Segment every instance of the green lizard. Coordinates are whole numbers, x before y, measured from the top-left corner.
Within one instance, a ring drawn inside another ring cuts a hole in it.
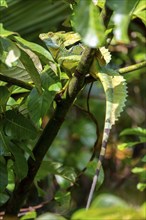
[[[111,56],[107,49],[103,48],[99,48],[91,66],[90,71],[91,76],[95,78],[100,80],[103,86],[105,92],[106,100],[106,110],[104,127],[102,140],[101,149],[98,161],[96,173],[93,179],[93,181],[89,195],[86,208],[88,209],[90,205],[96,185],[102,163],[104,157],[109,136],[112,127],[118,119],[125,105],[126,97],[127,95],[125,79],[119,73],[112,69],[105,67],[110,62]],[[71,32],[66,33],[64,32],[58,32],[54,33],[50,32],[45,34],[40,34],[40,39],[44,41],[56,62],[60,64],[64,71],[71,75],[74,71],[78,64],[80,60],[84,47],[83,45],[79,43],[81,39],[77,33]]]

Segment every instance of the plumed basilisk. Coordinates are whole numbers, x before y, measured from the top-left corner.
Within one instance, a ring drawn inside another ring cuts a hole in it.
[[[96,185],[102,163],[105,153],[110,131],[112,127],[118,119],[122,111],[125,104],[127,94],[126,87],[125,79],[116,71],[105,66],[110,62],[111,56],[109,52],[105,47],[100,47],[97,51],[96,55],[91,66],[90,71],[91,76],[95,78],[100,80],[103,86],[105,92],[106,100],[106,109],[104,127],[100,153],[97,165],[96,174],[95,174],[87,203],[87,210],[90,205]],[[54,59],[68,75],[73,74],[81,58],[82,53],[85,47],[80,43],[81,38],[77,33],[71,32],[58,32],[54,33],[52,32],[48,32],[50,33],[40,34],[40,39],[43,40],[51,53]]]

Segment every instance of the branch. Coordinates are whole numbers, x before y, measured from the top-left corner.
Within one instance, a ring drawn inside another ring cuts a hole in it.
[[[146,67],[146,61],[142,61],[144,62],[141,62],[137,64],[131,65],[127,67],[122,68],[115,70],[121,74],[126,74],[133,71],[140,69],[144,67]],[[85,84],[91,83],[95,81],[97,81],[90,75],[86,77],[85,80]]]
[[[65,119],[65,117],[67,113],[72,105],[78,94],[85,84],[85,76],[89,71],[95,53],[95,49],[92,49],[86,48],[82,56],[75,73],[73,77],[71,79],[65,91],[65,95],[66,95],[64,99],[56,100],[57,104],[56,110],[43,131],[35,146],[33,150],[33,155],[34,153],[35,160],[34,160],[30,157],[29,156],[28,163],[28,173],[26,177],[19,183],[15,186],[15,188],[11,197],[6,205],[6,214],[9,215],[16,215],[19,211],[20,207],[23,205],[24,201],[28,194],[33,183],[35,177],[45,155],[50,147],[58,132]]]
[[[7,82],[13,85],[16,85],[23,88],[30,90],[32,90],[33,86],[33,85],[30,84],[23,81],[19,80],[15,78],[10,77],[2,74],[0,74],[0,80],[6,82]]]
[[[117,71],[122,74],[126,74],[126,73],[134,71],[140,69],[144,67],[146,67],[146,61],[142,61],[144,62],[139,63],[126,67],[118,69]]]

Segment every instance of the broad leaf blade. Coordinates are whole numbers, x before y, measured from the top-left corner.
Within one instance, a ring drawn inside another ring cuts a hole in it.
[[[41,46],[32,42],[27,41],[20,37],[16,36],[14,36],[14,39],[24,48],[30,49],[31,50],[37,54],[41,59],[47,63],[51,61],[53,62],[54,61],[51,55],[48,50],[47,50]]]
[[[22,50],[21,51],[21,55],[20,59],[28,73],[29,73],[31,78],[39,92],[39,93],[43,93],[42,92],[41,82],[40,75],[34,64],[32,60],[28,54]]]
[[[82,40],[87,46],[95,48],[102,45],[104,43],[105,35],[105,30],[101,15],[100,14],[100,13],[97,6],[94,5],[92,0],[88,0],[84,1],[79,1],[78,5],[77,5],[73,19],[74,25],[74,29],[81,35],[82,39]]]
[[[30,120],[24,117],[23,115],[12,110],[10,110],[6,112],[6,114],[5,121],[6,119],[5,125],[5,129],[4,129],[7,136],[11,137],[13,139],[25,140],[26,139],[33,139],[35,138],[37,134],[36,129],[32,124]]]

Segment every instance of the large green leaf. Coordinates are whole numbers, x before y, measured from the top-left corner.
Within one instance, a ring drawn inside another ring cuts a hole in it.
[[[26,70],[22,63],[19,61],[16,66],[14,66],[10,68],[9,68],[5,65],[1,64],[0,67],[1,67],[0,69],[0,73],[3,75],[9,77],[13,82],[12,78],[13,80],[13,78],[19,80],[23,82],[32,82],[32,80],[29,74]]]
[[[3,192],[6,187],[8,183],[8,177],[7,168],[5,160],[1,155],[0,158],[0,192]]]
[[[86,210],[81,209],[74,213],[71,219],[72,220],[91,220],[119,220],[117,219],[124,220],[126,219],[131,220],[137,219],[141,220],[145,220],[144,219],[140,211],[133,208],[127,207],[126,208],[118,207],[114,206],[116,207],[104,208],[103,207]]]
[[[131,17],[132,17],[133,12],[137,5],[139,1],[140,0],[130,0],[132,1],[126,0],[119,1],[117,0],[108,0],[107,3],[108,7],[114,11],[112,18],[111,18],[115,26],[114,32],[115,40],[122,43],[129,43],[128,30],[129,25]]]
[[[63,0],[54,1],[50,0],[42,0],[44,1],[37,0],[33,1],[33,0],[26,1],[22,0],[9,0],[8,6],[10,6],[7,8],[2,10],[1,22],[4,24],[5,28],[10,29],[8,30],[18,31],[21,35],[25,35],[25,38],[29,39],[38,38],[39,33],[45,32],[49,30],[56,30],[55,26],[56,27],[62,23],[70,13],[71,15],[70,5]]]
[[[30,120],[25,117],[21,114],[13,110],[10,110],[6,112],[5,117],[5,127],[4,129],[7,136],[12,138],[13,139],[23,140],[28,139],[33,139],[35,138],[37,134],[36,129],[32,124]]]
[[[37,54],[44,62],[48,63],[49,61],[53,61],[53,57],[51,55],[48,50],[47,50],[41,46],[32,42],[27,41],[24,39],[20,37],[16,36],[14,36],[14,38],[22,47],[27,48],[31,50]]]
[[[40,94],[41,92],[42,94],[41,80],[40,75],[31,58],[25,51],[21,50],[21,55],[20,59],[28,73],[29,73],[32,80],[36,87]]]
[[[54,92],[52,93],[46,90],[43,90],[42,94],[38,93],[38,92],[35,87],[30,93],[28,97],[28,108],[29,114],[33,122],[39,125],[39,121],[47,112],[49,110],[53,100],[55,94]]]
[[[105,35],[105,30],[101,15],[100,14],[98,7],[94,4],[92,0],[87,0],[85,1],[79,1],[78,5],[76,7],[75,13],[73,19],[73,25],[75,30],[81,35],[82,39],[82,40],[87,46],[95,48],[98,46],[100,46],[104,43]]]

